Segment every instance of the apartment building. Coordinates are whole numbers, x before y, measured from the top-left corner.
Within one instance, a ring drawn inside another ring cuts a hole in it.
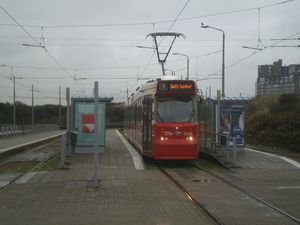
[[[258,65],[258,75],[257,80],[255,84],[256,92],[256,96],[269,95],[292,94],[300,94],[299,90],[300,82],[299,76],[300,74],[300,64],[292,64],[288,66],[282,66],[282,61],[280,58],[278,61],[273,63],[273,65]]]

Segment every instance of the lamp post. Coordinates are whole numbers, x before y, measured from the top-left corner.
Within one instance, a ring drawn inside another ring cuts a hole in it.
[[[222,57],[222,97],[225,97],[225,83],[224,85],[225,79],[225,62],[224,64],[225,58],[225,34],[223,30],[213,27],[205,25],[203,25],[202,23],[201,28],[209,28],[217,30],[222,32],[223,34],[223,40]]]
[[[16,123],[16,108],[15,97],[16,99],[15,95],[16,97],[15,90],[15,76],[12,76],[13,80],[13,124],[15,127]]]
[[[209,87],[207,87],[206,90],[206,99],[207,97],[207,91]]]
[[[173,53],[173,55],[181,55],[187,57],[187,75],[186,80],[189,80],[189,57],[187,55],[179,53]]]
[[[165,71],[171,71],[172,72],[172,76],[175,76],[175,71],[169,69],[165,69]]]
[[[34,87],[32,84],[32,125],[34,125]]]

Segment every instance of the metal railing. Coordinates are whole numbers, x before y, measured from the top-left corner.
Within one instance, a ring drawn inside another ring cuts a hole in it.
[[[59,125],[55,124],[41,124],[39,125],[1,125],[0,135],[2,139],[16,137],[25,135],[39,133],[54,130],[59,130]]]
[[[64,133],[61,137],[61,149],[60,153],[61,153],[60,161],[60,165],[59,169],[63,170],[68,169],[70,169],[71,162],[68,159],[67,161],[67,156],[69,159],[72,155],[72,154],[71,150],[69,146],[70,146],[68,142],[67,133]]]
[[[64,133],[61,138],[61,167],[62,169],[65,165],[66,155],[66,136]]]
[[[211,134],[211,143],[212,143],[214,147],[214,151],[219,157],[221,153],[220,148],[221,147],[225,148],[226,150],[226,159],[228,163],[233,163],[234,166],[236,166],[236,159],[237,161],[236,152],[236,137],[230,137],[226,134],[218,133],[214,132],[210,132]],[[232,153],[233,157],[233,160],[231,161],[230,157],[230,153]],[[224,143],[225,141],[225,145]]]

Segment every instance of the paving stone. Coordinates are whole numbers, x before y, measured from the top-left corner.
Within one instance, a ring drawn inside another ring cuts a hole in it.
[[[210,218],[193,203],[167,178],[160,171],[136,170],[132,157],[114,130],[107,130],[107,145],[104,153],[99,155],[98,182],[100,187],[94,187],[93,179],[94,175],[93,154],[78,154],[70,156],[71,166],[69,170],[56,170],[31,174],[31,178],[8,189],[0,195],[0,218],[1,224],[45,225],[50,224],[145,224],[215,224]],[[232,170],[214,171],[220,176],[256,194],[278,202],[300,219],[299,169],[283,160],[278,158],[253,152],[247,152],[237,157],[241,168]],[[196,198],[204,202],[206,208],[211,210],[221,219],[224,224],[294,224],[281,216],[276,216],[266,207],[260,205],[245,195],[221,182],[215,182],[214,178],[202,171],[177,171],[168,171],[177,178],[188,190],[192,190]],[[202,182],[189,182],[190,179],[198,179]],[[2,181],[0,176],[0,186]]]

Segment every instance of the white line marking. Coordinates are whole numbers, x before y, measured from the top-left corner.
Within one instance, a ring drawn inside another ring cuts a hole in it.
[[[284,157],[275,155],[275,154],[268,153],[255,150],[246,148],[246,150],[259,153],[267,155],[274,157],[277,157],[282,159],[291,164],[300,169],[300,163],[297,162],[297,161]]]
[[[133,159],[134,164],[136,169],[143,170],[145,170],[143,162],[141,156],[132,146],[123,136],[124,135],[120,134],[118,130],[116,130],[117,133],[124,144],[130,153]]]

